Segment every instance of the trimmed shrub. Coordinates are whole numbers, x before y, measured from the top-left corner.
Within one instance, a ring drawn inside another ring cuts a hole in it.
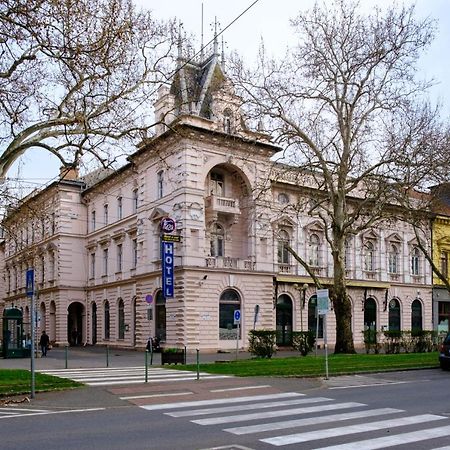
[[[249,333],[249,352],[253,355],[257,357],[264,358],[271,358],[275,352],[276,344],[276,331],[272,330],[251,330]]]
[[[302,331],[300,332],[292,332],[292,347],[296,350],[300,352],[302,356],[306,356],[310,352],[311,352],[314,346],[315,341],[315,337],[313,331]]]

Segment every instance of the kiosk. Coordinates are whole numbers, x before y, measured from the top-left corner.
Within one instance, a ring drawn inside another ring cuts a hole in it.
[[[3,358],[17,358],[30,357],[31,353],[31,337],[28,331],[27,334],[25,329],[27,324],[23,324],[23,314],[20,309],[14,307],[10,308],[5,308],[3,314]]]

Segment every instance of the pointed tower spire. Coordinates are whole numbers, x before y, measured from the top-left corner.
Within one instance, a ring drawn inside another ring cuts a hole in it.
[[[224,39],[222,34],[222,46],[221,63],[222,69],[225,70],[225,58],[224,43]]]
[[[214,35],[214,44],[213,42],[214,48],[214,55],[219,55],[218,48],[217,30],[218,23],[217,20],[217,15],[215,18]]]

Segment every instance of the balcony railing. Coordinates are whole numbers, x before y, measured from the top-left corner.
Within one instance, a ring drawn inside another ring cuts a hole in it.
[[[212,195],[205,199],[205,204],[206,208],[211,210],[212,212],[217,213],[236,214],[240,214],[239,202],[238,199],[223,197]]]
[[[238,258],[226,257],[206,257],[206,267],[213,268],[227,269],[248,270],[255,270],[255,262]]]

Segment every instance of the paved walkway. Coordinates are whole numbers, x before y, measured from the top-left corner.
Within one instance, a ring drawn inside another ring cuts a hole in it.
[[[145,365],[145,351],[111,349],[107,350],[106,347],[92,346],[84,347],[68,347],[67,352],[67,368],[124,367]],[[58,347],[48,351],[47,357],[41,358],[40,356],[35,359],[35,367],[36,371],[42,370],[61,369],[66,368],[66,349]],[[200,363],[220,361],[228,361],[236,359],[236,352],[232,351],[229,353],[212,353],[200,352],[199,357]],[[30,358],[22,358],[0,359],[0,368],[17,368],[30,369]],[[148,358],[148,365],[161,366],[161,355],[158,353],[154,353],[152,362],[149,353]],[[277,357],[300,356],[299,352],[289,351],[279,351],[273,357]],[[195,352],[188,352],[187,357],[187,364],[195,364],[197,356]],[[237,359],[248,359],[252,356],[247,352],[238,352]]]

